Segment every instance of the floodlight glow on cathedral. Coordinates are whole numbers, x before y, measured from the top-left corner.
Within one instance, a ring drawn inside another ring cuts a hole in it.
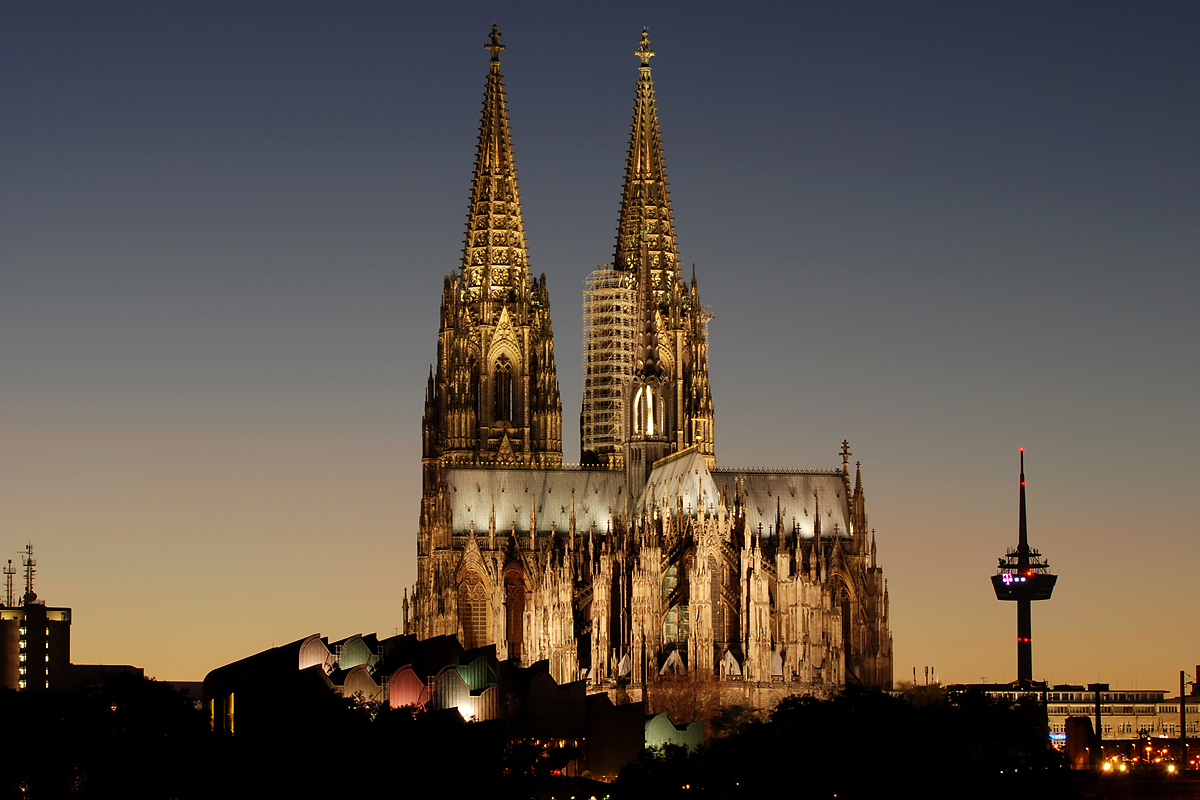
[[[562,464],[562,406],[557,381],[547,279],[531,275],[502,77],[500,33],[494,25],[461,267],[444,279],[436,362],[428,380],[423,423],[423,493],[419,525],[417,582],[405,608],[406,630],[423,638],[456,634],[466,648],[495,646],[498,658],[530,663],[548,659],[551,675],[560,683],[585,679],[591,692],[624,689],[634,696],[665,674],[698,673],[720,682],[722,701],[764,708],[787,694],[824,694],[849,682],[891,688],[892,656],[887,587],[868,526],[860,466],[851,479],[849,443],[842,441],[841,466],[825,469],[756,470],[719,467],[715,445],[715,414],[708,374],[708,310],[701,304],[694,264],[690,282],[685,282],[678,253],[646,32],[641,34],[632,124],[612,263],[591,273],[585,291],[585,366],[581,465]]]

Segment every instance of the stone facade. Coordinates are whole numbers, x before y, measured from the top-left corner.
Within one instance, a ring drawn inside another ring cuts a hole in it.
[[[462,267],[445,280],[436,366],[429,377],[423,425],[423,495],[419,530],[417,583],[405,604],[406,629],[421,638],[455,634],[466,648],[495,645],[498,657],[528,665],[545,659],[556,681],[586,680],[590,690],[637,696],[675,674],[716,683],[720,702],[767,708],[786,694],[831,692],[849,681],[890,688],[892,671],[887,589],[868,524],[860,468],[851,480],[848,443],[843,442],[840,468],[766,471],[717,468],[715,418],[707,368],[707,311],[701,306],[694,271],[689,285],[681,278],[650,67],[649,37],[644,33],[636,52],[641,61],[613,269],[630,275],[632,375],[620,393],[620,436],[583,452],[583,465],[562,465],[561,402],[557,385],[546,279],[530,277],[499,59],[499,33],[494,30]]]

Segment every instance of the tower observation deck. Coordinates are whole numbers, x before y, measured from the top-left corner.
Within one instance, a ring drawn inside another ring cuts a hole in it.
[[[1048,561],[1037,550],[1030,547],[1028,543],[1025,484],[1022,447],[1019,498],[1019,541],[1016,549],[1009,549],[1004,557],[1000,558],[996,574],[991,579],[998,600],[1017,602],[1017,649],[1018,683],[1024,685],[1032,683],[1031,616],[1031,602],[1050,599],[1058,576],[1050,573]]]

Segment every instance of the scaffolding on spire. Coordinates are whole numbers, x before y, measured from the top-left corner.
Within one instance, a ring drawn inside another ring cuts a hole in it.
[[[597,463],[614,468],[624,466],[622,457],[624,392],[633,376],[636,325],[635,310],[635,279],[633,273],[603,267],[593,271],[586,280],[583,303],[584,386],[581,419],[581,448],[588,461],[595,459]]]

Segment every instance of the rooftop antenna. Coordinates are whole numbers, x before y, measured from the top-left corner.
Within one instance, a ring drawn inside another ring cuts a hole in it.
[[[13,589],[13,579],[16,572],[12,559],[9,559],[6,567],[3,568],[3,572],[6,577],[6,599],[5,606],[10,608],[14,606]]]
[[[30,542],[26,547],[22,562],[25,569],[25,590],[24,603],[27,605],[36,600],[36,595],[33,590],[36,561],[34,560],[32,543]]]

